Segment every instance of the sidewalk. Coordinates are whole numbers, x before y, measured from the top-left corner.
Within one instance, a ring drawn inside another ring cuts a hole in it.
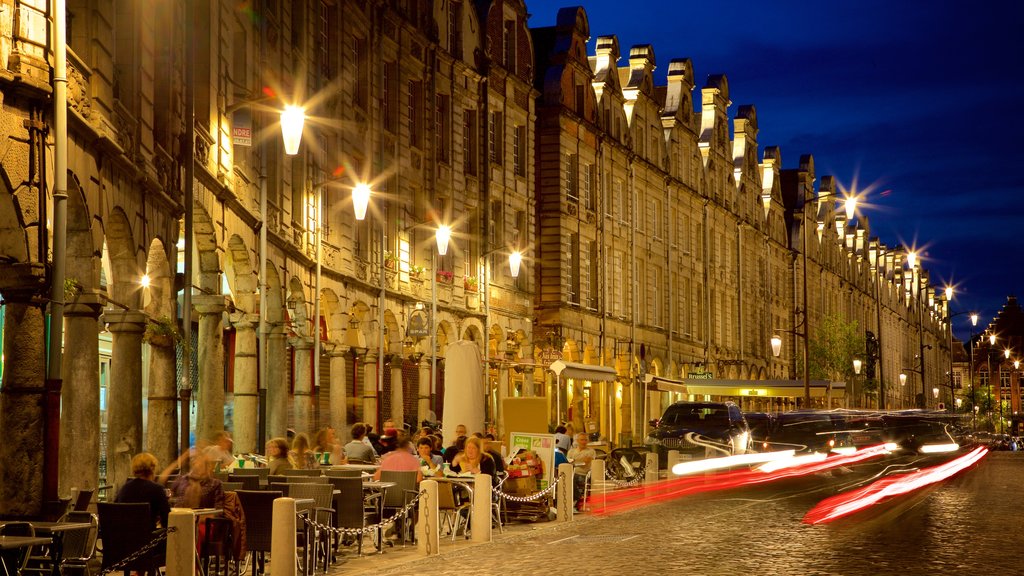
[[[415,563],[428,558],[420,553],[415,545],[410,544],[404,547],[397,541],[393,547],[386,547],[383,554],[369,554],[365,545],[363,557],[357,557],[354,551],[345,551],[338,562],[327,572],[328,576],[344,576],[362,574],[408,574],[415,571]],[[553,538],[560,528],[565,528],[581,522],[591,522],[596,518],[588,514],[576,514],[571,522],[560,522],[556,520],[532,523],[520,522],[505,525],[503,534],[495,527],[492,531],[492,543],[475,543],[459,535],[452,544],[451,536],[441,537],[441,546],[440,557],[453,560],[470,555],[476,555],[481,553],[480,547],[490,546],[494,543],[511,543],[536,536],[538,532],[550,532]]]

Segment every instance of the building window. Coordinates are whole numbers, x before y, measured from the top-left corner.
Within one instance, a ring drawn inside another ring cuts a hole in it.
[[[385,62],[383,68],[383,80],[382,85],[383,91],[382,96],[383,116],[384,128],[391,132],[397,132],[398,120],[397,116],[398,92],[398,74],[397,63],[393,62]]]
[[[1001,390],[1009,394],[1010,386],[1010,373],[1008,369],[1004,368],[1000,368],[999,377]]]
[[[355,80],[353,88],[353,104],[357,107],[366,110],[369,90],[368,71],[368,60],[367,55],[366,40],[353,35],[351,43],[351,51],[350,56],[355,67]]]
[[[578,154],[566,154],[564,158],[565,183],[566,195],[568,201],[572,203],[579,203]]]
[[[458,1],[453,1],[450,5],[450,9],[448,15],[448,47],[451,54],[457,58],[461,58],[462,41],[461,34],[461,21],[462,3]]]
[[[516,31],[515,26],[516,22],[513,20],[504,20],[503,37],[503,56],[505,69],[513,74],[516,72],[516,50],[515,35]]]
[[[631,220],[630,200],[624,191],[624,184],[622,180],[616,179],[614,183],[615,188],[614,195],[618,202],[618,207],[617,216],[621,224],[622,223],[629,223]]]
[[[503,133],[503,120],[501,112],[492,112],[490,115],[488,129],[488,141],[490,161],[495,164],[501,165],[503,157],[503,146],[504,142]]]
[[[583,176],[582,197],[585,209],[592,211],[596,209],[596,173],[594,164],[586,164],[583,168]]]
[[[980,386],[984,387],[989,385],[989,374],[987,370],[983,367],[979,373],[979,382]]]
[[[437,102],[435,124],[437,147],[437,151],[439,160],[446,163],[450,162],[451,130],[451,100],[449,95],[437,95]]]
[[[584,117],[585,109],[585,88],[583,84],[577,84],[575,87],[575,111],[580,118]]]
[[[513,133],[513,161],[515,174],[522,177],[526,176],[524,147],[526,140],[526,126],[515,126]]]
[[[600,278],[599,273],[600,269],[599,250],[597,241],[589,241],[589,248],[588,285],[588,292],[589,296],[588,303],[588,307],[593,310],[599,309],[600,305],[600,299],[602,287],[600,283]]]
[[[463,143],[464,169],[465,173],[473,175],[477,173],[477,111],[469,108],[463,111]]]
[[[961,370],[955,370],[953,374],[953,384],[955,389],[962,389],[962,382],[963,376]]]
[[[422,83],[413,81],[408,82],[408,100],[409,130],[409,142],[411,146],[417,147],[421,147],[423,142],[423,104]]]
[[[579,234],[571,233],[568,239],[568,286],[568,303],[579,305],[580,301],[581,276],[580,271],[580,241]]]

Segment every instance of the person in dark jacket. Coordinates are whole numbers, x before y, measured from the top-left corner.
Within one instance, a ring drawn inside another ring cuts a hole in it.
[[[131,462],[132,472],[134,477],[126,482],[117,493],[115,501],[119,503],[149,503],[154,528],[167,526],[170,508],[166,489],[154,481],[157,462],[156,458],[152,454],[144,452],[134,456]]]

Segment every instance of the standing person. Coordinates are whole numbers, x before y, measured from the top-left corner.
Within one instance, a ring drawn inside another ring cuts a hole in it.
[[[289,458],[289,447],[287,441],[283,438],[273,438],[266,443],[266,456],[268,461],[269,475],[280,475],[286,470],[293,469],[294,465]]]
[[[351,431],[352,440],[344,446],[344,453],[346,458],[350,460],[357,460],[363,462],[371,463],[375,461],[376,456],[372,448],[363,441],[366,434],[366,425],[362,423],[357,423],[352,426]]]
[[[298,433],[292,443],[291,457],[294,467],[298,469],[318,469],[319,465],[316,461],[315,456],[311,449],[308,436],[304,433]]]
[[[164,487],[154,481],[156,472],[157,460],[152,454],[144,452],[134,456],[131,462],[132,472],[134,477],[126,482],[118,492],[115,498],[115,502],[122,503],[149,503],[154,530],[158,527],[167,527],[168,517],[170,509],[167,493]]]

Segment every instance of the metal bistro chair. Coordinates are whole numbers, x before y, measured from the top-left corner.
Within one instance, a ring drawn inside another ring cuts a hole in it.
[[[362,472],[358,470],[335,470],[329,469],[325,471],[325,476],[335,478],[361,478]]]
[[[260,490],[260,480],[259,476],[253,475],[245,475],[232,473],[228,478],[228,481],[235,483],[241,483],[243,490]]]
[[[102,569],[106,571],[158,537],[162,531],[153,532],[150,508],[149,503],[119,503],[101,502],[97,504],[98,520],[98,535],[103,544],[102,553]],[[166,541],[164,541],[149,554],[138,559],[123,567],[126,576],[132,571],[142,572],[156,576],[160,566],[165,565]]]
[[[334,488],[332,484],[314,483],[291,483],[289,490],[289,497],[300,499],[313,499],[315,503],[311,513],[312,518],[319,524],[330,527],[334,524],[333,492]],[[323,560],[324,569],[325,573],[331,564],[331,545],[330,533],[317,529],[313,535],[312,555],[307,557],[312,558],[314,570],[318,558]]]
[[[376,504],[372,501],[368,504],[364,497],[363,487],[361,478],[331,478],[331,486],[340,492],[339,497],[334,500],[336,509],[336,522],[335,527],[345,529],[364,529],[367,525],[367,518],[376,516]],[[352,541],[357,545],[357,554],[362,555],[362,547],[363,535],[361,534]],[[380,494],[374,494],[369,498],[374,499],[378,498]],[[341,543],[345,544],[344,538]]]
[[[283,496],[281,491],[253,491],[239,490],[237,494],[241,503],[245,517],[246,533],[246,545],[252,556],[253,576],[263,573],[265,555],[271,551],[271,533],[273,517],[273,503],[275,499]]]
[[[78,512],[82,512],[87,511],[95,493],[95,490],[91,489],[83,489],[78,491],[74,498],[72,510]]]
[[[245,489],[244,482],[226,481],[221,483],[222,490],[226,492],[231,491],[235,491]]]
[[[418,492],[417,478],[418,472],[414,471],[381,471],[380,480],[384,482],[395,482],[396,486],[385,491],[384,500],[382,506],[382,513],[391,510],[393,515],[406,505]],[[408,538],[408,528],[413,525],[409,518],[403,518],[401,527],[395,525],[396,534],[401,528],[401,541],[404,546]]]
[[[63,543],[63,555],[61,567],[62,574],[77,573],[83,576],[90,576],[91,571],[89,564],[95,554],[98,534],[98,520],[95,514],[79,511],[69,511],[64,518],[65,522],[86,523],[90,525],[88,529],[82,530],[70,530],[65,533]]]
[[[26,567],[29,561],[33,547],[29,546],[27,547],[10,550],[5,550],[0,553],[0,560],[6,573],[13,575],[21,574]],[[8,522],[0,526],[0,536],[22,536],[31,537],[35,536],[35,531],[30,522]]]
[[[294,476],[313,477],[322,475],[320,469],[290,469],[282,471],[284,476]]]
[[[450,531],[452,542],[454,542],[459,528],[464,522],[467,527],[471,510],[471,498],[466,498],[464,502],[460,503],[456,502],[454,494],[454,484],[450,482],[438,482],[438,507],[441,518],[441,523],[442,527],[447,525]],[[467,486],[459,485],[467,490],[472,490]]]

